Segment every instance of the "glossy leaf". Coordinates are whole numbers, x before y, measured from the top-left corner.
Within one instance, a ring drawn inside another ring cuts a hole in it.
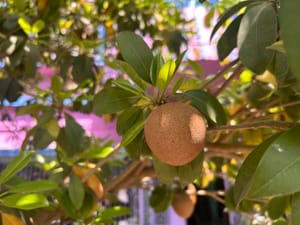
[[[172,88],[171,94],[175,94],[180,88],[184,82],[184,77],[185,79],[184,75],[182,76],[180,76],[176,81]]]
[[[237,37],[240,24],[242,18],[244,14],[241,14],[231,22],[231,23],[222,35],[218,41],[217,46],[218,56],[220,61],[223,61],[232,51],[237,45]]]
[[[209,93],[201,90],[196,89],[194,90],[190,90],[183,93],[182,93],[186,98],[190,100],[192,105],[198,109],[205,117],[208,121],[209,124],[217,124],[221,125],[226,124],[226,120],[227,121],[225,112],[222,106],[219,102],[216,97],[215,97]]]
[[[141,118],[142,113],[142,109],[137,107],[135,109],[134,107],[128,109],[123,112],[118,116],[117,121],[116,127],[118,134],[123,135],[139,118]]]
[[[185,55],[187,51],[186,49],[185,51],[183,51],[177,58],[175,62],[176,64],[175,74],[176,72],[180,66],[182,61],[183,60]]]
[[[283,38],[285,48],[287,51],[288,60],[293,72],[298,79],[299,81],[300,77],[300,71],[299,62],[300,54],[298,50],[299,50],[300,46],[299,40],[300,34],[300,28],[298,25],[300,20],[300,16],[299,12],[300,2],[298,1],[286,0],[280,2],[279,15],[281,34],[282,32],[282,40]]]
[[[37,34],[41,32],[45,27],[45,22],[42,20],[37,20],[32,26],[32,33]]]
[[[151,156],[152,154],[150,149],[145,140],[144,134],[142,130],[135,138],[134,140],[125,147],[127,153],[132,159],[139,160],[141,156]]]
[[[54,139],[46,129],[39,127],[37,127],[34,132],[32,143],[32,144],[36,150],[44,149],[49,146],[49,145]]]
[[[150,75],[150,69],[153,58],[153,57],[152,53],[150,49],[141,37],[132,32],[131,32],[126,31],[122,32],[117,35],[117,39],[118,47],[125,61],[129,63],[135,70],[140,77],[144,80],[148,82],[151,82]]]
[[[300,125],[297,125],[279,136],[267,149],[265,153],[260,161],[258,165],[255,173],[253,177],[253,182],[249,191],[248,196],[252,198],[259,198],[269,196],[274,196],[285,195],[293,193],[300,191],[300,182],[299,175],[298,171],[300,170],[300,154],[299,150],[300,142],[299,136],[300,130]]]
[[[73,204],[77,210],[81,208],[84,200],[85,195],[85,191],[82,183],[80,179],[75,174],[71,174],[70,178],[69,189],[68,191],[69,195],[70,198]]]
[[[267,207],[269,217],[273,220],[277,219],[284,215],[284,213],[289,202],[289,196],[278,196],[280,197],[275,197],[270,200]]]
[[[182,184],[187,184],[193,182],[194,179],[200,178],[200,177],[202,173],[204,154],[204,153],[202,150],[199,155],[193,160],[189,163],[185,165],[181,166],[178,166],[177,170],[178,172],[178,177],[179,177]]]
[[[191,66],[194,71],[197,72],[197,75],[203,75],[204,73],[203,69],[202,68],[198,62],[196,61],[190,60],[190,58],[187,62],[189,66]]]
[[[68,215],[72,218],[77,219],[79,216],[76,211],[76,209],[71,200],[67,191],[58,191],[55,195],[55,196],[59,203],[61,207],[66,213]]]
[[[142,95],[142,92],[143,90],[133,87],[133,85],[128,81],[124,79],[118,78],[120,79],[116,79],[112,81],[113,84],[120,88],[124,90],[132,93],[133,94],[139,96],[137,95]]]
[[[276,12],[271,2],[263,2],[254,6],[247,10],[241,21],[239,28],[237,39],[237,46],[239,51],[239,55],[240,59],[244,65],[254,72],[260,74],[265,71],[267,66],[270,62],[274,54],[274,51],[267,49],[277,38],[277,17]]]
[[[31,28],[32,30],[30,23],[23,17],[21,17],[18,19],[18,23],[19,25],[22,29],[27,35],[30,35],[31,32]]]
[[[160,69],[157,79],[156,84],[159,88],[162,93],[164,93],[168,85],[172,79],[174,75],[176,67],[176,64],[174,60],[170,60],[164,64]]]
[[[171,184],[174,180],[175,178],[180,179],[180,180],[183,184],[187,184],[193,182],[193,181],[201,176],[202,168],[202,164],[204,155],[202,151],[195,159],[189,163],[185,165],[181,166],[172,166],[164,163],[157,158],[157,157],[153,156],[153,163],[156,174],[156,175],[160,180],[163,183],[167,184]]]
[[[121,143],[122,146],[125,146],[132,142],[138,135],[143,129],[144,128],[145,120],[143,118],[138,121],[134,122],[136,123],[130,127],[123,136]]]
[[[213,37],[218,30],[226,21],[228,19],[239,12],[239,11],[245,7],[259,1],[254,1],[248,0],[250,1],[242,1],[234,5],[228,9],[223,13],[221,15],[218,19],[218,21],[214,27],[212,31],[210,36],[210,40],[212,40]]]
[[[156,85],[157,80],[157,76],[158,76],[160,70],[164,63],[164,61],[163,57],[159,54],[157,54],[153,59],[151,64],[150,71],[150,77],[152,84]]]
[[[55,181],[51,180],[36,180],[38,181],[24,182],[23,182],[9,189],[6,193],[30,193],[45,192],[54,190],[58,188],[58,184]]]
[[[0,184],[6,183],[9,180],[13,177],[20,171],[25,167],[27,166],[30,161],[32,156],[34,152],[32,151],[21,151],[18,156],[15,157],[1,173],[0,176]]]
[[[261,144],[254,149],[247,157],[239,170],[234,187],[233,192],[234,201],[237,206],[238,206],[248,193],[251,187],[251,185],[253,181],[256,170],[260,161],[270,145],[271,145],[274,140],[276,140],[277,136],[276,135],[266,140]]]
[[[112,68],[121,70],[122,72],[126,73],[131,80],[138,86],[143,90],[147,88],[150,84],[149,84],[139,77],[139,76],[132,66],[128,63],[127,62],[115,59],[111,62],[107,60],[105,61],[106,65],[107,65]]]
[[[8,207],[25,210],[30,210],[45,207],[49,206],[49,203],[47,199],[44,195],[36,193],[29,194],[15,193],[17,194],[12,194],[4,197],[0,199],[0,202],[4,205]]]
[[[170,205],[172,201],[173,193],[167,185],[163,184],[163,185],[156,186],[154,190],[153,190],[149,199],[150,206],[154,209],[155,212],[162,212],[166,210]],[[163,199],[162,197],[163,195]]]
[[[159,179],[161,183],[170,184],[174,181],[175,178],[178,178],[178,174],[177,167],[166,164],[159,160],[157,157],[153,156],[153,164],[157,178]]]
[[[300,224],[300,192],[296,192],[298,193],[293,194],[291,200],[291,214],[290,225],[296,225]]]
[[[114,220],[114,218],[123,216],[127,216],[131,215],[132,212],[131,211],[128,207],[120,206],[112,206],[114,207],[107,208],[102,211],[97,219],[101,221],[98,222],[102,222],[106,224],[112,224]]]
[[[133,94],[133,93],[129,92],[117,87],[104,87],[101,91],[96,94],[94,101],[94,112],[98,115],[109,114],[118,112],[128,108],[132,107],[133,104],[137,102],[140,97]]]
[[[65,127],[61,128],[57,141],[58,145],[66,152],[68,156],[72,156],[76,153],[83,151],[85,144],[84,137],[85,133],[83,128],[74,120],[74,118],[67,114],[65,114],[66,123]]]

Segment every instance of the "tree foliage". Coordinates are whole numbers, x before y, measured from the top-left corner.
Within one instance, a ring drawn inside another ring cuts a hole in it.
[[[123,188],[133,187],[151,189],[150,205],[157,211],[164,211],[172,202],[173,193],[193,182],[202,191],[222,173],[230,187],[224,190],[224,199],[214,193],[207,193],[222,202],[228,210],[237,212],[251,220],[255,220],[258,212],[266,223],[296,225],[298,220],[300,183],[298,172],[300,163],[298,158],[300,105],[299,92],[299,55],[297,3],[290,1],[259,0],[239,1],[220,1],[214,4],[204,3],[208,10],[205,23],[210,26],[214,14],[219,14],[216,24],[212,27],[211,40],[216,42],[219,59],[224,65],[217,74],[205,76],[197,63],[186,58],[186,37],[191,34],[183,29],[190,22],[183,19],[181,9],[171,2],[161,0],[149,1],[111,1],[9,0],[0,2],[0,61],[0,99],[3,110],[25,95],[29,97],[27,103],[17,109],[16,116],[27,115],[36,120],[35,126],[28,129],[19,154],[0,174],[0,211],[3,224],[50,224],[57,220],[60,225],[74,220],[86,224],[112,224],[116,217],[131,214],[131,210],[123,206],[105,207],[105,201],[115,202],[113,194]],[[188,164],[181,166],[169,166],[153,156],[145,140],[143,129],[148,115],[156,107],[170,101],[182,101],[192,105],[201,112],[207,122],[207,133],[205,151]],[[122,140],[118,143],[89,136],[71,112],[91,113],[116,121],[116,129]],[[20,171],[32,163],[41,168],[47,173],[48,179],[29,182],[16,176]],[[38,156],[38,151],[47,147],[55,142],[55,160],[46,163],[34,159]],[[38,69],[42,66],[54,68],[55,74],[50,79],[49,88],[39,87],[38,82],[42,77]],[[158,183],[155,187],[143,181],[142,177],[156,177]],[[107,68],[113,69],[118,77],[108,77]],[[114,175],[115,168],[121,168],[121,173]],[[161,202],[161,194],[168,196]],[[165,49],[170,53],[164,55]],[[190,67],[194,73],[189,74]]]

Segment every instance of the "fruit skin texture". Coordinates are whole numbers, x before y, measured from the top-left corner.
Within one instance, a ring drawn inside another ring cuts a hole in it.
[[[179,166],[187,164],[197,156],[203,148],[205,143],[206,129],[206,124],[200,112],[192,106],[181,102],[176,102],[172,103],[168,103],[159,106],[151,112],[146,121],[144,130],[146,141],[153,154],[164,163],[174,166]]]
[[[188,194],[184,192],[175,192],[173,196],[172,202],[172,206],[177,215],[185,219],[189,218],[193,213],[195,206],[196,200],[195,200]]]

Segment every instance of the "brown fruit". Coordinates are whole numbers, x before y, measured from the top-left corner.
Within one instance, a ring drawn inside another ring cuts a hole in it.
[[[184,192],[175,192],[172,201],[172,206],[177,215],[181,217],[186,219],[190,217],[193,213],[195,206],[196,201],[193,200],[190,195]]]
[[[194,159],[200,152],[203,148],[205,143],[206,129],[206,124],[202,116],[198,110],[191,106],[180,102],[174,103],[167,103],[158,107],[151,112],[145,124],[144,130],[146,141],[154,155],[164,163],[175,166],[185,165]]]

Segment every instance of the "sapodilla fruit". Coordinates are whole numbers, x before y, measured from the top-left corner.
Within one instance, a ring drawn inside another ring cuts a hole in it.
[[[196,199],[194,195],[190,195],[183,191],[181,192],[175,192],[173,196],[172,202],[172,206],[176,214],[181,217],[185,219],[189,218],[192,214],[193,214],[196,202]]]
[[[146,141],[153,154],[164,163],[174,166],[179,166],[187,164],[197,156],[203,148],[205,143],[206,129],[206,124],[200,112],[192,106],[181,102],[174,102],[172,103],[167,103],[156,108],[151,112],[146,121],[144,128],[144,132]]]

